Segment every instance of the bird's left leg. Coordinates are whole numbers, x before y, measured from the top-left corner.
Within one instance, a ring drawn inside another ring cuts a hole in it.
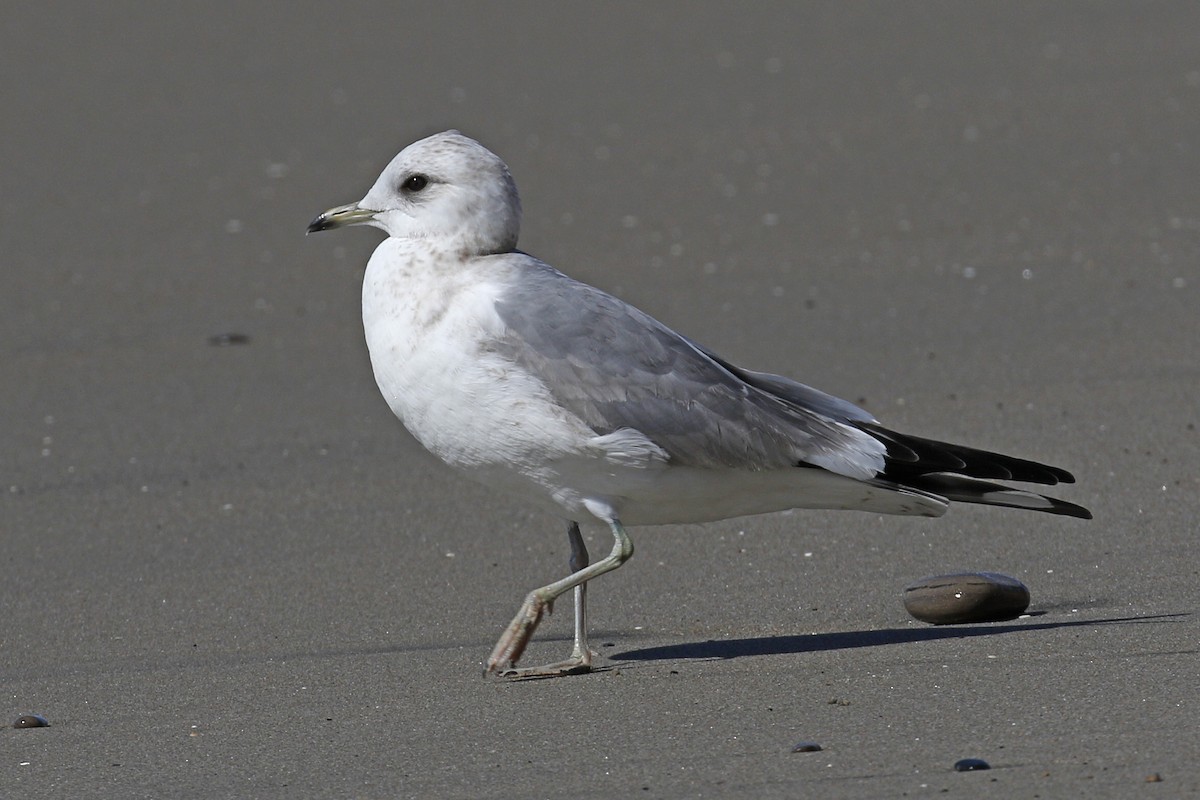
[[[586,616],[587,582],[574,586],[574,642],[572,654],[568,660],[577,662],[579,666],[589,670],[595,653],[588,648]],[[569,565],[573,574],[589,566],[590,557],[577,522],[570,522],[568,529],[568,534],[571,550]]]
[[[565,578],[531,592],[515,617],[499,639],[485,665],[485,673],[498,673],[505,677],[555,676],[590,672],[593,654],[586,645],[586,583],[591,579],[621,566],[633,554],[633,545],[619,520],[613,519],[607,522],[614,537],[613,548],[609,555],[594,564],[589,564],[587,552],[577,525],[573,522],[567,531],[572,549],[571,564],[574,571]],[[516,668],[515,664],[525,649],[544,613],[551,607],[554,600],[569,589],[576,589],[575,643],[571,656],[566,660],[538,667]]]

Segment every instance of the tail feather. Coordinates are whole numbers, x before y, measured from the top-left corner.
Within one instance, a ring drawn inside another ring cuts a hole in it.
[[[1055,498],[987,481],[946,474],[930,474],[903,485],[959,502],[1033,510],[1091,520],[1092,513],[1084,507]]]

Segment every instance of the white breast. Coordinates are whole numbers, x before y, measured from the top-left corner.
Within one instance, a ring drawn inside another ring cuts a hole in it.
[[[448,463],[473,473],[490,484],[489,474],[515,472],[527,479],[545,469],[546,462],[578,451],[594,433],[552,402],[543,384],[495,354],[489,344],[504,328],[493,307],[507,279],[502,265],[487,257],[456,263],[452,270],[432,253],[413,242],[389,238],[375,251],[368,265],[363,288],[364,329],[377,384],[394,413],[425,447]]]

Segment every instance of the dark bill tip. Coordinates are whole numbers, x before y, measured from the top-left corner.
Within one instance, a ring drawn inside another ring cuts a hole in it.
[[[327,210],[316,217],[309,223],[305,233],[313,233],[353,225],[369,223],[377,213],[373,210],[360,208],[356,202]]]
[[[306,234],[309,234],[326,230],[334,226],[330,223],[330,218],[327,212],[323,212],[314,218],[309,224],[306,229]]]

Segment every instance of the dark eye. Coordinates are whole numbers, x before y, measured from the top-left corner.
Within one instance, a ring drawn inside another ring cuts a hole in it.
[[[402,190],[406,192],[419,192],[427,186],[429,180],[426,176],[419,174],[414,174],[405,180],[402,186]]]

